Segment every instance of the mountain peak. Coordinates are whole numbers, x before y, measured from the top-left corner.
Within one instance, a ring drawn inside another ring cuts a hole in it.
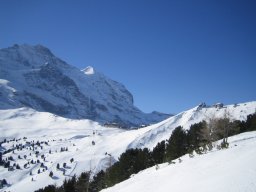
[[[87,75],[91,75],[95,74],[95,71],[93,67],[91,66],[90,66],[86,67],[87,68],[80,70],[83,72]]]
[[[21,46],[27,48],[34,50],[36,52],[46,55],[53,56],[53,53],[46,47],[40,44],[35,45],[31,45],[25,44]]]
[[[1,78],[11,83],[6,85],[0,82],[0,109],[17,108],[25,106],[40,111],[48,112],[68,118],[77,119],[85,118],[97,121],[101,123],[110,122],[118,123],[124,127],[129,127],[158,122],[170,116],[169,115],[150,113],[148,114],[144,113],[134,106],[132,94],[122,84],[117,82],[94,70],[94,68],[89,66],[82,70],[77,69],[52,54],[49,49],[41,45],[29,45],[27,44],[17,45],[0,50],[0,72]]]

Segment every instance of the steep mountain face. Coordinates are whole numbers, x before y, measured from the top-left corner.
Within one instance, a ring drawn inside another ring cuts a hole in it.
[[[83,70],[80,70],[70,65],[53,55],[50,50],[40,45],[33,46],[27,45],[14,45],[14,46],[0,50],[0,109],[7,109],[24,107],[29,107],[39,111],[43,111],[52,113],[61,116],[74,119],[91,119],[102,123],[113,122],[126,126],[137,126],[143,124],[148,124],[158,122],[170,116],[170,115],[155,112],[148,114],[144,113],[133,105],[133,95],[121,84],[108,78],[104,75],[95,71],[92,67],[88,67]]]

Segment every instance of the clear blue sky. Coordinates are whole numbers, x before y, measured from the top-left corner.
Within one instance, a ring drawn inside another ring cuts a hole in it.
[[[163,112],[176,113],[194,106],[203,101],[209,104],[217,102],[234,103],[256,100],[256,0],[239,0],[178,0],[174,1],[150,0],[94,0],[88,1],[40,0],[2,0],[0,4],[0,48],[7,47],[17,43],[40,44],[44,45],[51,49],[54,54],[71,64],[81,69],[91,64],[95,69],[124,84],[134,95],[135,104],[145,112],[156,110]]]

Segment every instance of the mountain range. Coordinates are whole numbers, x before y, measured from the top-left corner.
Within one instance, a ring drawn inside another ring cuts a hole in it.
[[[21,45],[16,45],[6,48],[0,50],[0,109],[8,109],[24,107],[29,107],[37,111],[48,112],[64,117],[74,119],[89,119],[103,123],[113,123],[123,127],[129,127],[155,123],[165,119],[171,115],[157,112],[145,113],[135,107],[132,94],[120,83],[110,79],[103,74],[96,71],[90,66],[81,70],[68,64],[54,55],[49,49],[41,45],[37,45],[33,46],[25,44]]]

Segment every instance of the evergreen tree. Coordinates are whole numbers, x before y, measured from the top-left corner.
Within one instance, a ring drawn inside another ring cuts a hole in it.
[[[8,161],[4,163],[4,168],[9,168],[10,166],[10,161]]]
[[[51,171],[49,175],[52,179],[53,176],[53,172]]]
[[[96,192],[100,191],[105,188],[106,188],[105,173],[104,171],[100,171],[97,175],[93,177],[93,181],[90,183],[89,190],[91,192]]]
[[[119,161],[115,163],[115,164],[108,169],[106,171],[106,183],[108,187],[129,178],[130,176],[131,175],[151,166],[154,164],[152,158],[150,151],[146,148],[142,150],[140,149],[129,149],[125,152],[119,157]]]
[[[256,113],[248,115],[246,121],[241,122],[240,125],[241,128],[240,129],[241,134],[242,132],[251,131],[255,131],[256,129]]]
[[[188,145],[186,132],[183,130],[181,126],[175,128],[169,140],[167,145],[166,152],[167,160],[170,161],[175,159],[187,153],[188,151]]]
[[[165,141],[161,141],[163,142],[158,143],[154,149],[153,149],[152,153],[152,157],[154,161],[154,164],[160,164],[164,162],[165,158],[165,154],[166,146]]]
[[[48,185],[48,186],[42,189],[37,190],[34,192],[58,192],[56,191],[62,192],[60,191],[53,185]]]
[[[200,147],[202,147],[209,143],[208,139],[209,137],[209,133],[207,130],[207,125],[205,121],[202,121],[202,122],[191,125],[190,128],[187,133],[188,142],[189,148],[189,152],[192,152],[194,149],[197,153],[201,153],[201,151]]]
[[[16,167],[16,169],[21,169],[19,164],[17,164]]]
[[[77,180],[76,185],[75,187],[78,192],[87,192],[89,189],[89,185],[90,173],[88,172],[83,172]]]
[[[8,160],[13,161],[14,161],[14,159],[11,155],[10,157],[9,155]]]
[[[2,153],[0,151],[0,166],[4,165],[4,162],[2,158]]]
[[[66,192],[75,192],[76,191],[75,187],[76,181],[76,176],[73,176],[72,179],[68,180],[65,180],[63,184],[64,190]]]
[[[6,179],[3,179],[2,181],[2,185],[7,185],[8,184]]]

